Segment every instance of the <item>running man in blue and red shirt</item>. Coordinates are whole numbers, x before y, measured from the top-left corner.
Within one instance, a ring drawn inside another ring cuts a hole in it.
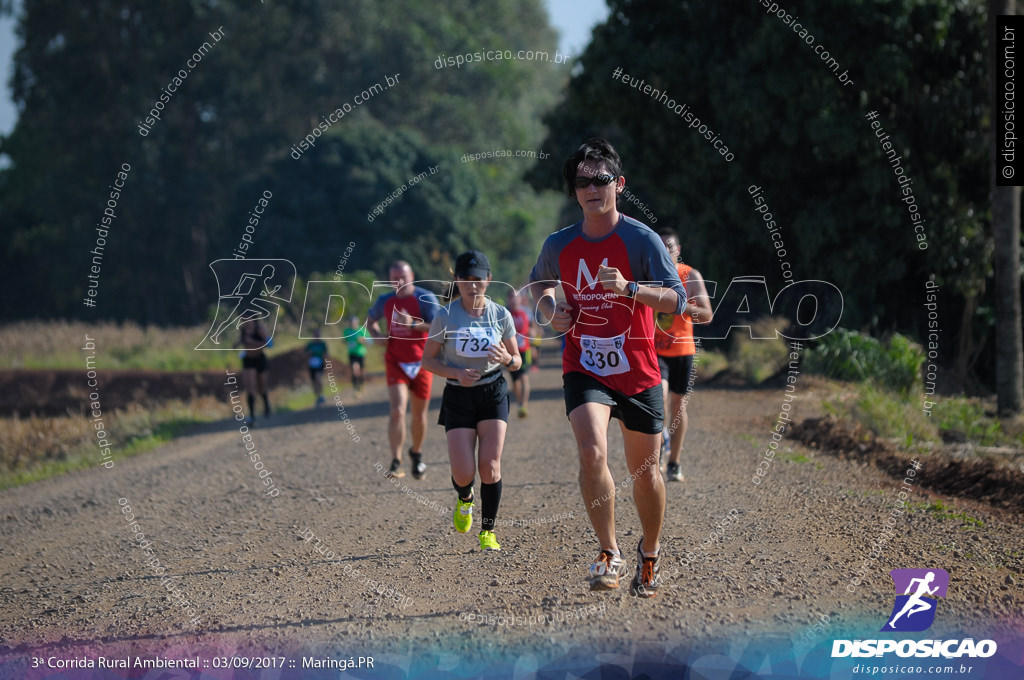
[[[406,435],[406,410],[410,403],[412,415],[411,430],[412,440],[409,452],[414,479],[423,479],[426,467],[422,460],[422,449],[427,428],[427,413],[431,392],[432,374],[421,370],[422,357],[434,313],[440,306],[434,293],[413,284],[414,276],[409,262],[395,261],[389,268],[389,279],[396,284],[396,290],[380,296],[369,310],[369,330],[376,339],[386,338],[385,365],[390,405],[389,434],[392,462],[387,475],[402,478],[401,457]],[[383,320],[386,324],[386,331],[382,332],[379,323]]]
[[[654,597],[658,587],[660,537],[665,509],[665,486],[658,466],[664,414],[660,371],[654,345],[654,312],[681,314],[686,306],[686,294],[674,265],[659,237],[647,226],[618,212],[617,200],[625,185],[620,158],[608,141],[594,138],[584,143],[567,160],[562,170],[568,191],[583,209],[583,220],[548,236],[531,275],[531,292],[556,332],[567,334],[563,361],[563,386],[567,415],[578,445],[581,493],[602,551],[590,568],[590,590],[614,590],[629,570],[617,546],[614,513],[615,484],[607,464],[609,418],[619,418],[627,465],[634,483],[632,492],[644,532],[637,549],[638,568],[629,588],[632,595]],[[566,300],[556,303],[554,292],[560,284]]]

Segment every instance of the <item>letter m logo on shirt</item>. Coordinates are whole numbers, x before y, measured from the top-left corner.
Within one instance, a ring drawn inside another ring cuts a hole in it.
[[[580,258],[577,273],[576,290],[581,291],[585,289],[582,285],[582,279],[587,279],[587,288],[595,288],[598,282],[596,274],[592,274],[583,258]],[[606,256],[602,261],[598,268],[601,266],[608,266],[608,259]]]

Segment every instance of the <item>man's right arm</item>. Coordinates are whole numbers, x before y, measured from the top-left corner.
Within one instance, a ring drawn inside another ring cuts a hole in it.
[[[541,281],[531,284],[531,293],[537,302],[537,306],[545,320],[540,321],[545,325],[549,324],[554,331],[560,334],[568,332],[574,324],[573,308],[567,301],[555,302],[555,288],[550,286],[551,282]]]
[[[538,281],[529,284],[529,289],[531,296],[542,316],[542,324],[549,324],[555,310],[555,287],[551,286],[549,281]]]
[[[541,323],[546,325],[550,324],[556,308],[555,293],[555,288],[559,283],[558,258],[554,252],[550,236],[543,245],[537,261],[530,274],[530,282],[528,286],[531,296],[542,316]]]
[[[372,339],[380,339],[384,337],[381,333],[379,323],[382,318],[383,312],[380,299],[378,299],[368,312],[367,321],[365,327],[369,335]]]

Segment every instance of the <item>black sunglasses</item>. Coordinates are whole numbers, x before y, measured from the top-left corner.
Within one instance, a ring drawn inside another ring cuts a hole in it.
[[[582,189],[586,188],[592,184],[596,184],[599,186],[605,186],[613,182],[617,179],[614,175],[607,173],[600,173],[592,177],[588,177],[576,176],[574,184],[577,189]]]

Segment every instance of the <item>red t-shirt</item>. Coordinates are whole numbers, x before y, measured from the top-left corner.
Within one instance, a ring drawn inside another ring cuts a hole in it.
[[[529,348],[531,323],[530,314],[526,309],[520,307],[511,312],[517,334],[518,346],[520,354],[524,354]]]
[[[677,315],[686,305],[686,294],[670,256],[659,238],[648,226],[623,215],[613,231],[598,240],[591,239],[583,234],[581,222],[561,230],[548,237],[530,277],[531,282],[544,281],[561,284],[567,301],[573,308],[575,323],[566,335],[566,346],[563,356],[563,372],[584,372],[610,388],[627,395],[633,395],[660,384],[661,377],[654,346],[654,321],[652,309],[631,299],[605,290],[596,280],[601,264],[619,269],[625,279],[645,285],[670,287],[678,293]]]
[[[429,331],[416,331],[407,325],[399,323],[395,320],[396,311],[404,311],[415,319],[422,319],[428,323],[433,320],[434,313],[440,306],[435,294],[415,285],[413,294],[401,297],[392,292],[380,296],[369,311],[368,317],[374,321],[385,319],[388,336],[385,355],[385,360],[397,363],[412,363],[421,361]]]

